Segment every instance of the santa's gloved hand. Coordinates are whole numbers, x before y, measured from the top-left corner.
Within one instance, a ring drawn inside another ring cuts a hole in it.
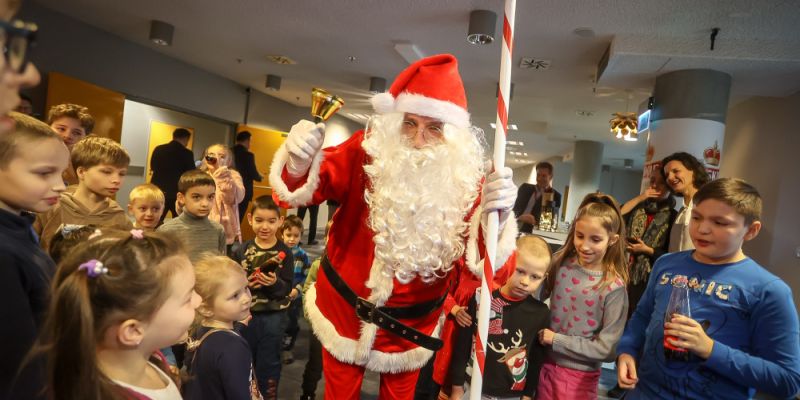
[[[289,174],[295,177],[300,177],[305,175],[310,167],[314,157],[319,151],[323,144],[325,126],[324,123],[316,123],[306,120],[302,120],[292,126],[285,143],[285,147],[289,156],[287,167]]]
[[[510,168],[504,167],[489,174],[486,179],[483,189],[482,201],[484,217],[489,213],[495,211],[499,211],[499,231],[502,231],[514,205],[517,195],[517,188],[513,181],[513,173]]]

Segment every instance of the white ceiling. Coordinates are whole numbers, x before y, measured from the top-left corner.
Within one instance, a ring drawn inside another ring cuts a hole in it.
[[[775,0],[517,0],[512,80],[515,85],[509,120],[520,128],[508,140],[522,140],[530,162],[569,152],[575,139],[605,142],[604,163],[620,167],[624,158],[632,158],[640,169],[644,158],[644,139],[632,144],[612,140],[607,129],[611,113],[635,109],[651,92],[655,77],[665,72],[689,68],[712,68],[733,75],[732,103],[753,96],[787,96],[800,90],[800,0]],[[449,52],[459,58],[474,124],[483,127],[491,139],[496,103],[495,91],[499,73],[500,41],[484,46],[469,45],[466,38],[470,10],[488,8],[502,17],[502,0],[298,0],[294,1],[236,0],[36,0],[37,2],[119,36],[292,103],[308,106],[311,86],[321,86],[346,99],[345,113],[369,113],[367,85],[371,76],[385,77],[389,83],[408,63],[393,49],[395,42],[412,42],[425,55]],[[157,47],[148,41],[149,23],[153,18],[175,24],[175,35],[172,47]],[[551,60],[551,68],[542,71],[518,68],[521,57]],[[613,40],[610,64],[598,83],[594,83],[597,62]],[[267,72],[284,78],[280,92],[266,91],[264,82]],[[266,55],[285,55],[298,62],[294,65],[277,65],[267,61]],[[709,35],[713,27],[721,28],[714,51],[709,51]],[[591,27],[596,36],[587,38],[572,33],[578,27]],[[591,111],[593,117],[578,116],[576,110]],[[508,165],[521,165],[509,156]]]

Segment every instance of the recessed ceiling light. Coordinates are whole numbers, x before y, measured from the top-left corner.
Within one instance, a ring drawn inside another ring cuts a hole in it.
[[[576,110],[576,114],[579,116],[588,117],[594,116],[594,112],[593,111],[583,110]]]
[[[358,59],[354,56],[348,56],[347,59],[348,62],[354,62]]]
[[[508,130],[518,130],[517,125],[515,124],[508,124]],[[496,129],[496,125],[495,123],[491,123],[489,124],[492,129]]]

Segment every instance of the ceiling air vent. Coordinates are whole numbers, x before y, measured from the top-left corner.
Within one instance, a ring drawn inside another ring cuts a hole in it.
[[[293,60],[286,56],[278,55],[268,55],[267,58],[270,61],[277,64],[286,65],[293,65],[297,62]]]
[[[519,68],[523,69],[546,70],[550,68],[551,64],[551,60],[538,59],[526,57],[523,57],[520,62]]]

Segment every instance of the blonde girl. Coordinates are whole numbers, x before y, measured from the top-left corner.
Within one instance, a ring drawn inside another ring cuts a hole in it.
[[[209,173],[214,179],[216,186],[215,202],[209,214],[210,219],[220,223],[225,231],[227,244],[230,245],[237,241],[242,242],[241,236],[240,219],[238,208],[239,203],[243,201],[245,195],[245,191],[241,175],[233,167],[233,154],[224,144],[215,144],[208,147],[204,152],[200,169]]]
[[[546,294],[549,294],[551,314],[550,328],[539,331],[539,341],[548,348],[548,358],[541,370],[536,398],[541,400],[560,399],[596,399],[601,363],[613,359],[613,351],[623,332],[628,304],[625,286],[627,279],[627,269],[624,243],[625,227],[617,202],[607,194],[589,194],[582,202],[571,227],[565,244],[554,256],[546,283]]]
[[[200,300],[194,290],[194,270],[178,239],[167,235],[134,230],[114,233],[100,232],[73,250],[60,264],[53,282],[52,299],[47,321],[36,351],[47,355],[49,363],[48,375],[50,398],[98,400],[103,399],[181,399],[177,386],[168,374],[163,357],[153,358],[159,349],[184,340]]]
[[[195,264],[196,281],[195,289],[202,299],[202,303],[196,310],[196,327],[192,332],[186,364],[190,378],[186,385],[185,398],[189,400],[200,399],[240,400],[261,399],[252,368],[252,355],[248,342],[240,335],[244,326],[240,321],[246,320],[250,315],[251,296],[246,276],[242,267],[230,258],[222,256],[208,256]]]

